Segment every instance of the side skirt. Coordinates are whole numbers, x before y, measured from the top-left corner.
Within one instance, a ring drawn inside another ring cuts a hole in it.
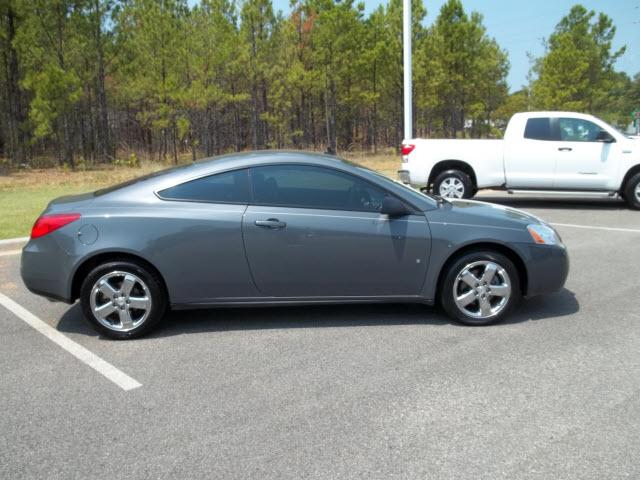
[[[415,303],[420,304],[433,305],[433,301],[420,296],[387,296],[385,297],[313,297],[309,298],[299,297],[288,298],[276,297],[221,298],[205,302],[181,303],[172,303],[171,308],[177,310],[209,308],[210,307],[235,307],[276,306],[315,305],[340,304],[364,304],[387,303]]]

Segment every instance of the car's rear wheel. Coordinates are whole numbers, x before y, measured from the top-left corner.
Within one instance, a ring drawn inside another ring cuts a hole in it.
[[[434,181],[433,188],[433,192],[436,194],[446,198],[471,198],[474,194],[474,185],[469,175],[461,170],[449,170],[439,174]]]
[[[94,329],[108,337],[116,339],[126,339],[139,337],[148,333],[159,324],[165,313],[167,302],[161,280],[153,272],[139,264],[128,261],[113,261],[95,267],[86,277],[81,287],[80,298],[84,317]]]
[[[640,172],[631,177],[627,182],[625,186],[624,193],[623,197],[631,208],[640,209]]]
[[[468,325],[486,325],[498,322],[504,319],[518,302],[521,295],[518,271],[511,260],[498,252],[488,251],[477,251],[465,254],[453,262],[445,273],[440,292],[441,303],[446,312],[455,320]]]

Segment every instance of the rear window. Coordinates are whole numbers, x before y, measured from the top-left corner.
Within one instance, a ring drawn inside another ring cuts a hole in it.
[[[552,140],[550,120],[549,118],[531,118],[527,120],[524,134],[524,138],[538,140]]]
[[[161,198],[169,200],[177,200],[212,203],[239,203],[241,204],[249,202],[249,192],[248,173],[246,169],[242,169],[213,175],[186,182],[163,190],[157,193]]]

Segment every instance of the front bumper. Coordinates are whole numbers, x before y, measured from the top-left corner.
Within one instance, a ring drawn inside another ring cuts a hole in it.
[[[556,292],[563,288],[569,272],[570,263],[568,254],[565,247],[554,245],[537,245],[521,245],[521,258],[525,259],[527,274],[527,279],[526,296],[533,296]]]

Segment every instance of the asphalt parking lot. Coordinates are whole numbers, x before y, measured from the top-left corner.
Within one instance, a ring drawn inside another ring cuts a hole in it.
[[[628,210],[621,201],[546,201],[486,193],[477,198],[523,208],[556,225],[570,252],[571,270],[566,289],[554,295],[526,300],[508,323],[478,329],[452,324],[438,309],[404,305],[213,310],[171,313],[161,331],[138,341],[118,342],[101,339],[81,321],[79,307],[49,302],[27,292],[19,278],[19,255],[10,252],[17,246],[0,246],[0,292],[54,329],[141,386],[127,390],[0,305],[0,479],[215,478],[297,479],[306,478],[597,479],[640,478],[640,212]]]

